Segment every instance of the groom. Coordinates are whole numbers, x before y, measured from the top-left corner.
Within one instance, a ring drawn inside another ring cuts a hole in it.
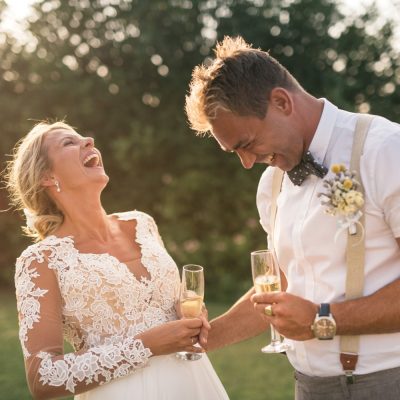
[[[326,99],[318,99],[307,93],[291,74],[266,52],[253,48],[241,38],[226,37],[216,48],[216,59],[208,66],[199,66],[194,69],[189,94],[186,99],[186,110],[191,127],[201,134],[210,132],[224,151],[237,153],[244,168],[249,169],[256,163],[269,164],[260,181],[257,196],[257,204],[261,223],[269,238],[269,247],[274,249],[282,272],[282,292],[257,294],[251,289],[225,314],[213,320],[208,343],[209,350],[257,335],[271,323],[293,345],[287,355],[296,372],[296,400],[315,399],[398,400],[400,395],[400,181],[397,175],[400,150],[400,126],[376,115],[362,130],[367,135],[360,161],[360,176],[356,177],[364,186],[365,222],[360,253],[365,251],[365,262],[359,262],[364,271],[354,284],[360,286],[361,295],[346,301],[346,287],[348,256],[354,249],[346,250],[347,228],[337,234],[337,216],[327,214],[318,194],[326,191],[323,179],[335,177],[328,169],[334,164],[349,168],[354,134],[360,115],[341,110]],[[349,338],[360,344],[343,352],[342,341]]]

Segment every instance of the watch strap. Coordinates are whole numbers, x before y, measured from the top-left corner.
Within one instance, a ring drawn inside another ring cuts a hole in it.
[[[319,314],[317,314],[321,317],[326,317],[330,315],[330,304],[328,303],[322,303],[320,306]]]

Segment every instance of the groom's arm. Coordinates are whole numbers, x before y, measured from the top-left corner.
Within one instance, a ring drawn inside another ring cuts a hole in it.
[[[208,334],[208,339],[206,347],[207,351],[213,350],[251,338],[267,330],[269,326],[262,314],[254,308],[254,303],[250,301],[251,296],[255,293],[254,286],[245,294],[225,313],[210,321],[211,329]],[[285,276],[281,271],[281,290],[286,291],[287,285],[287,281]]]
[[[217,349],[227,345],[236,343],[255,336],[266,330],[268,328],[268,324],[259,312],[254,309],[254,305],[250,300],[251,295],[255,293],[254,288],[252,288],[244,295],[225,313],[210,321],[211,329],[208,334],[207,349],[208,351]]]

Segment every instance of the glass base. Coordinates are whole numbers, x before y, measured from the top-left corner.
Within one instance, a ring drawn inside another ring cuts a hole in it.
[[[202,355],[203,354],[198,353],[188,352],[178,352],[177,354],[176,352],[176,357],[181,360],[188,361],[195,361],[201,359]]]
[[[273,341],[268,345],[262,348],[261,351],[264,353],[281,353],[291,349],[291,346],[287,343],[280,341]]]

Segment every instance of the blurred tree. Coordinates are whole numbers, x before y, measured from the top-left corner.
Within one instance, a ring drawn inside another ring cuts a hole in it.
[[[255,193],[259,177],[264,167],[260,166],[245,172],[234,156],[221,153],[213,139],[198,139],[188,129],[183,111],[184,99],[192,68],[212,56],[211,47],[225,35],[241,35],[256,46],[268,50],[286,66],[310,93],[327,97],[345,109],[376,112],[400,120],[399,94],[394,90],[400,82],[399,57],[391,48],[392,26],[388,23],[372,35],[366,28],[378,18],[375,8],[355,20],[343,17],[334,2],[326,0],[151,0],[72,0],[66,1],[50,0],[38,2],[28,22],[32,41],[23,45],[9,35],[0,33],[0,117],[3,122],[1,153],[9,153],[13,143],[33,126],[32,120],[64,118],[83,134],[93,135],[103,155],[111,181],[104,194],[105,208],[111,212],[136,208],[154,216],[168,248],[178,263],[194,262],[205,265],[209,297],[232,298],[250,284],[249,251],[266,246],[266,237],[259,226],[255,203]],[[0,276],[5,281],[12,279],[14,258],[28,242],[19,235],[20,218],[15,213],[0,216],[4,250],[0,254],[0,262],[6,266]]]

